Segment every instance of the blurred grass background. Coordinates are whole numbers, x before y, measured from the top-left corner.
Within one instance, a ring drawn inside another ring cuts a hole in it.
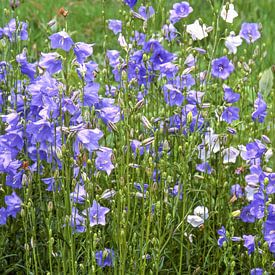
[[[66,24],[69,31],[75,41],[83,41],[89,43],[96,43],[96,50],[100,50],[102,46],[102,42],[104,38],[104,17],[102,12],[104,9],[105,15],[105,19],[122,19],[122,15],[121,10],[129,10],[129,8],[123,4],[123,0],[46,0],[42,1],[32,0],[21,0],[21,5],[15,10],[13,15],[18,16],[21,21],[27,20],[32,30],[31,35],[32,43],[36,44],[38,50],[42,48],[48,36],[47,29],[47,23],[54,18],[57,18],[59,25],[57,30],[60,30]],[[273,10],[275,0],[238,0],[234,1],[235,9],[238,11],[239,15],[234,24],[234,28],[239,30],[242,22],[258,22],[262,24],[262,34],[261,43],[265,43],[267,53],[264,64],[260,64],[263,69],[275,63],[275,49],[274,45],[275,37],[275,18]],[[200,16],[207,25],[212,25],[213,17],[209,2],[213,2],[217,10],[220,6],[223,0],[189,0],[190,3],[194,10],[187,22],[192,22]],[[164,14],[163,22],[169,18],[169,11],[175,2],[181,2],[181,0],[148,0],[144,1],[138,0],[135,10],[142,4],[152,5],[155,9],[158,17]],[[58,10],[63,7],[70,12],[65,20],[60,16],[58,16]],[[0,7],[2,11],[5,8],[9,8],[9,0],[0,0]],[[5,21],[5,17],[2,17],[2,27]],[[111,32],[107,34],[112,36]]]

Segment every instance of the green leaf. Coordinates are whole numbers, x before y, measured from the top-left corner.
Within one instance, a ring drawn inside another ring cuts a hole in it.
[[[265,97],[269,95],[271,91],[273,86],[273,82],[274,78],[273,73],[271,67],[263,72],[259,82],[259,90],[263,95]]]

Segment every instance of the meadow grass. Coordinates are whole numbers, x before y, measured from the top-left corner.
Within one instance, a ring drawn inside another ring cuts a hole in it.
[[[155,15],[145,21],[130,13],[129,7],[118,1],[26,1],[13,11],[3,2],[2,28],[14,17],[19,21],[28,21],[30,30],[28,40],[23,39],[20,30],[6,31],[1,40],[0,101],[1,112],[0,161],[1,204],[0,213],[0,274],[249,274],[254,268],[261,268],[270,274],[274,273],[274,224],[275,162],[270,153],[275,148],[275,98],[273,86],[273,38],[272,1],[235,1],[235,7],[239,14],[232,25],[225,22],[219,15],[223,1],[189,1],[194,11],[175,24],[179,35],[170,41],[166,39],[162,27],[169,20],[169,12],[176,1],[144,1],[155,8]],[[236,55],[230,54],[224,45],[224,39],[233,28],[237,34],[243,22],[260,23],[261,38],[249,44],[243,40]],[[204,39],[195,42],[186,31],[184,22],[192,23],[198,18],[213,28]],[[215,75],[214,62],[227,55],[234,69],[225,78]],[[124,40],[108,29],[108,19],[122,19]],[[70,11],[68,17],[57,16],[57,10],[63,6]],[[134,37],[134,29],[147,35],[147,42]],[[91,45],[74,45],[70,38],[75,42],[95,43],[92,54]],[[52,28],[47,25],[55,16],[57,22]],[[236,94],[224,96],[230,86]],[[54,56],[40,54],[55,52]],[[77,52],[82,46],[85,50]]]

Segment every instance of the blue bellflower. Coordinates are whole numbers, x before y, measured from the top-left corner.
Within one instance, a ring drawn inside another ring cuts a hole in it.
[[[124,0],[125,4],[127,4],[131,9],[136,5],[137,1],[138,0]]]
[[[212,62],[212,76],[218,78],[220,78],[224,80],[227,79],[234,70],[234,66],[232,62],[225,56],[223,56],[223,57],[215,59]]]
[[[98,203],[94,200],[92,205],[93,206],[89,208],[84,210],[83,213],[84,215],[89,217],[89,225],[92,227],[96,225],[106,225],[105,215],[110,211],[110,209],[106,207],[103,207]]]
[[[108,26],[110,30],[112,30],[115,35],[122,32],[122,21],[120,20],[116,20],[110,19],[108,22]]]
[[[61,49],[67,52],[70,50],[74,43],[70,36],[64,31],[60,31],[60,32],[53,34],[49,37],[49,38],[51,42],[51,48],[54,49]]]
[[[263,123],[267,114],[267,105],[263,99],[262,95],[259,92],[258,94],[258,98],[255,100],[254,105],[255,111],[252,113],[252,117],[253,121],[260,122],[258,123]]]
[[[102,267],[109,266],[113,266],[114,251],[111,249],[105,248],[104,250],[96,251],[95,254],[95,258],[98,265],[98,266]]]
[[[179,3],[175,3],[172,10],[170,10],[170,21],[173,25],[174,24],[179,21],[183,18],[187,17],[193,10],[193,9],[189,4],[188,2],[183,2]]]
[[[255,23],[243,23],[241,27],[240,33],[240,37],[244,39],[248,44],[253,43],[261,37],[261,35],[259,31],[259,24]]]

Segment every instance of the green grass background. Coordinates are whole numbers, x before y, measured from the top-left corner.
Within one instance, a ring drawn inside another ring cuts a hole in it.
[[[105,11],[105,19],[123,19],[122,10],[130,10],[123,4],[122,0],[46,0],[42,1],[32,0],[26,0],[21,3],[20,7],[16,9],[15,14],[21,20],[27,20],[31,26],[32,32],[32,39],[39,49],[41,48],[47,38],[47,23],[53,18],[57,17],[59,24],[58,29],[62,28],[66,24],[70,33],[75,41],[83,41],[91,43],[96,43],[96,48],[99,52],[104,38],[104,17],[102,11]],[[235,21],[235,30],[239,30],[241,22],[258,22],[262,24],[262,36],[261,43],[266,43],[266,55],[264,63],[260,67],[266,68],[274,63],[275,49],[274,45],[275,37],[275,18],[273,8],[275,4],[275,0],[238,0],[233,2],[240,16]],[[209,3],[212,1],[217,9],[221,6],[222,0],[191,0],[190,3],[194,10],[188,19],[191,22],[199,17],[210,26],[213,18]],[[173,3],[180,2],[175,0],[168,1],[154,0],[141,1],[139,0],[135,8],[142,4],[150,4],[156,9],[158,18],[163,14],[167,16],[161,20],[163,21],[167,20],[169,12],[173,5]],[[56,15],[61,7],[66,8],[69,12],[68,17],[64,20]],[[2,0],[0,4],[1,10],[9,6],[9,0]],[[1,18],[4,24],[5,19]]]

